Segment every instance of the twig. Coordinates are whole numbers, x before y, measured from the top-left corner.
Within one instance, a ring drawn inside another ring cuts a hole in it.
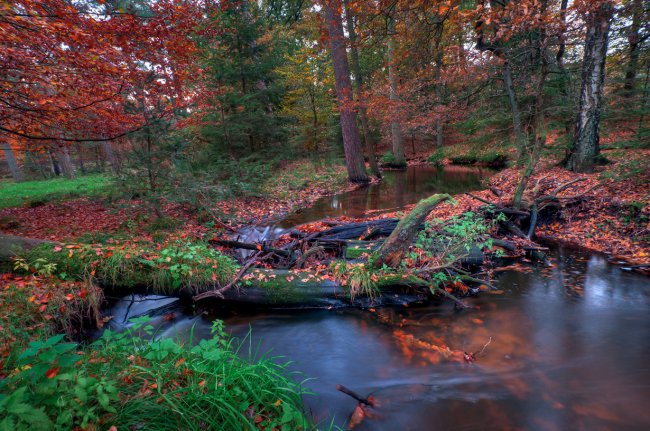
[[[474,195],[470,193],[464,193],[467,195],[473,198],[489,205],[497,206],[494,203],[487,200]]]
[[[373,400],[369,397],[367,398],[363,397],[357,393],[346,387],[341,385],[336,385],[336,389],[341,392],[353,398],[360,403],[369,406],[374,406],[375,404]]]
[[[484,345],[480,351],[476,352],[473,353],[472,356],[477,357],[480,355],[482,355],[487,346],[491,343],[492,339],[492,337],[491,336],[485,345]]]
[[[231,288],[236,285],[250,267],[254,265],[257,261],[258,257],[262,254],[262,251],[258,251],[241,267],[239,271],[230,283],[225,286],[221,288],[205,292],[194,296],[193,299],[195,301],[201,300],[210,297],[217,297],[221,299],[224,299],[223,293]],[[262,258],[262,260],[266,258],[268,254]]]
[[[472,308],[452,294],[441,288],[433,285],[430,285],[430,290],[435,293],[438,293],[450,299],[463,309],[468,308]]]

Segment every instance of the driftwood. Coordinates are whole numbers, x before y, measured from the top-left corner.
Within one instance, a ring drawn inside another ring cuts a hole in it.
[[[324,252],[325,248],[321,246],[315,246],[305,251],[301,256],[292,266],[298,268],[302,268],[307,259],[311,256],[314,255],[318,254],[320,252]]]
[[[252,268],[248,267],[239,281],[246,285],[237,289],[232,288],[226,289],[221,288],[221,296],[213,294],[213,290],[195,295],[194,300],[200,300],[214,298],[227,301],[265,306],[300,307],[315,307],[319,308],[350,305],[350,301],[347,288],[328,278],[322,278],[316,271],[300,271],[276,269]],[[396,275],[382,276],[377,281],[377,287],[385,294],[373,300],[362,298],[355,300],[354,304],[364,306],[389,305],[399,305],[423,301],[429,297],[428,289],[429,283],[421,278],[413,276],[404,277]]]

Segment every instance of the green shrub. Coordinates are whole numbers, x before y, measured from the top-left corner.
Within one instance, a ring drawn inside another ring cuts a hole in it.
[[[224,333],[221,321],[213,325],[212,338],[193,343],[181,344],[169,338],[153,338],[153,327],[146,325],[146,319],[140,319],[124,333],[106,331],[99,340],[81,351],[77,344],[64,342],[62,335],[32,342],[18,357],[7,377],[0,382],[0,430],[35,430],[108,429],[114,426],[120,429],[158,430],[194,430],[217,429],[227,430],[258,429],[304,430],[312,427],[303,413],[302,396],[305,392],[302,386],[288,377],[285,365],[278,365],[269,358],[241,357],[233,343]]]
[[[462,165],[474,164],[477,163],[478,159],[476,155],[472,154],[467,154],[465,155],[451,156],[450,159],[453,164]]]
[[[441,166],[443,165],[443,161],[446,157],[445,153],[443,149],[438,149],[437,151],[430,156],[429,155],[428,162],[430,163],[434,166]]]
[[[388,151],[381,156],[381,163],[387,165],[391,165],[395,164],[396,160],[392,152]]]

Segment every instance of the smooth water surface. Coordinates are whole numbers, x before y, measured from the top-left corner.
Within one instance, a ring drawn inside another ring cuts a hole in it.
[[[447,193],[452,194],[481,189],[481,180],[488,177],[494,173],[492,169],[457,166],[448,166],[439,168],[426,166],[409,166],[406,171],[384,171],[382,182],[337,195],[324,197],[318,200],[311,206],[301,211],[290,215],[281,222],[280,226],[286,228],[329,217],[347,216],[352,217],[360,217],[371,212],[395,211],[403,208],[435,193]]]
[[[293,361],[292,368],[313,379],[305,384],[318,394],[305,399],[315,419],[325,421],[335,416],[338,425],[344,425],[356,402],[335,390],[336,384],[342,384],[364,395],[374,394],[380,402],[379,419],[366,419],[358,430],[504,430],[510,429],[555,430],[648,430],[650,426],[650,286],[649,279],[608,265],[604,259],[560,249],[555,256],[552,268],[525,268],[526,272],[510,271],[500,274],[494,282],[504,293],[467,299],[480,310],[455,311],[449,303],[418,308],[387,308],[374,311],[344,310],[275,313],[225,317],[226,324],[235,336],[245,337],[251,329],[252,338],[246,341],[254,348]],[[478,352],[491,339],[474,364],[446,361],[430,345],[445,345],[454,350]]]

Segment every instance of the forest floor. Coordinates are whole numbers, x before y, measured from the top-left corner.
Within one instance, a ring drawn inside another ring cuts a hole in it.
[[[0,209],[0,232],[21,236],[60,241],[99,242],[104,239],[123,236],[158,242],[162,235],[170,233],[203,237],[217,225],[233,229],[243,225],[270,222],[296,209],[306,207],[319,198],[359,187],[345,181],[345,170],[342,166],[330,167],[317,166],[309,162],[291,162],[260,188],[262,193],[252,196],[241,196],[222,201],[209,210],[197,213],[184,204],[161,203],[163,218],[152,216],[151,209],[140,200],[121,200],[111,201],[90,197]],[[540,220],[536,238],[561,242],[608,254],[612,260],[635,265],[650,264],[650,170],[646,169],[650,151],[646,149],[624,150],[603,138],[603,153],[611,163],[599,167],[593,174],[576,174],[557,166],[563,153],[557,136],[551,136],[545,155],[529,182],[524,198],[529,200],[572,180],[581,179],[563,191],[558,197],[583,195],[579,202],[565,206],[554,220]],[[486,188],[473,194],[497,205],[507,205],[513,195],[521,170],[516,168],[506,168],[490,178]],[[444,218],[480,208],[484,203],[466,195],[456,195],[457,206],[445,202],[432,213],[431,218]],[[473,150],[468,144],[445,147],[445,153],[461,158]],[[434,152],[430,150],[411,157],[411,163],[421,163]],[[308,230],[325,229],[325,224],[313,223],[302,228]],[[376,218],[396,217],[395,213],[384,213]],[[449,158],[444,158],[441,163],[450,163]]]
[[[274,219],[297,209],[306,207],[321,197],[353,189],[359,186],[347,182],[345,167],[336,165],[327,167],[308,161],[290,162],[261,186],[258,193],[221,200],[206,211],[193,211],[189,205],[170,201],[160,203],[161,218],[155,217],[151,203],[138,199],[105,199],[92,194],[79,198],[64,194],[37,193],[39,198],[34,201],[31,182],[27,184],[27,191],[12,186],[12,195],[22,196],[12,200],[13,204],[0,209],[0,232],[12,235],[57,241],[82,241],[95,242],[115,236],[135,237],[152,240],[156,232],[180,231],[200,235],[216,224],[234,229],[245,224],[252,224]],[[41,187],[50,188],[49,182],[38,182]],[[78,180],[66,180],[73,184]],[[57,184],[63,180],[54,180]]]

